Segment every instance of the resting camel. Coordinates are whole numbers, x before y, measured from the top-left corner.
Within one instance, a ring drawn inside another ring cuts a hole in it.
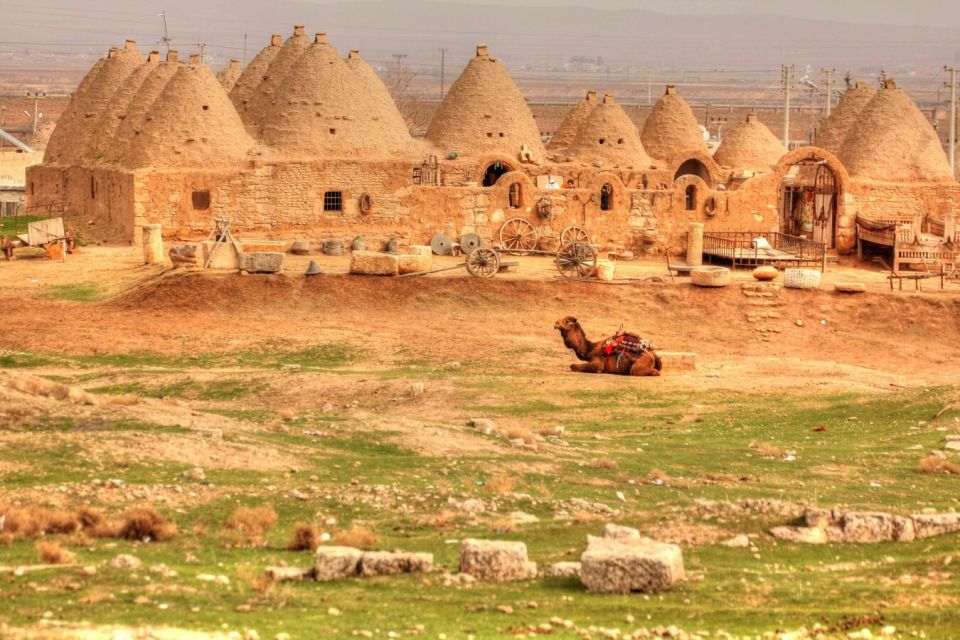
[[[643,350],[638,354],[624,351],[610,344],[617,336],[594,343],[587,339],[586,334],[575,317],[568,316],[555,322],[555,328],[561,333],[565,346],[573,350],[578,359],[584,363],[570,365],[571,371],[587,373],[603,373],[634,376],[661,376],[662,361],[653,349]]]

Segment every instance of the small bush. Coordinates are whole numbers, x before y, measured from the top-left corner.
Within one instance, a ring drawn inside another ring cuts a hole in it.
[[[43,564],[67,564],[73,561],[75,558],[74,554],[61,548],[59,544],[54,541],[43,540],[36,543],[36,548],[40,559]]]
[[[225,541],[232,545],[247,544],[253,546],[262,546],[264,542],[264,534],[277,524],[278,516],[269,504],[256,507],[240,507],[233,512],[224,523],[224,529],[228,532]]]
[[[378,536],[367,529],[359,526],[354,526],[347,530],[339,532],[333,536],[333,542],[335,545],[352,547],[364,550],[370,550],[376,545],[379,540]]]
[[[491,524],[491,528],[494,533],[499,534],[505,534],[514,533],[516,530],[516,524],[511,518],[503,518],[495,520]]]
[[[774,459],[783,457],[783,452],[777,447],[771,444],[763,443],[751,442],[749,448],[756,450],[760,456],[765,458]]]
[[[665,472],[657,468],[653,468],[648,474],[646,478],[647,482],[657,482],[664,483],[669,480],[669,475]]]
[[[175,526],[171,524],[161,515],[151,508],[147,507],[137,507],[125,513],[122,521],[116,531],[115,536],[129,540],[142,540],[163,541],[171,539],[176,536],[177,531]]]
[[[506,436],[508,440],[521,440],[526,444],[533,444],[537,441],[535,435],[527,429],[519,428],[511,428],[506,431]]]
[[[960,465],[949,461],[942,457],[932,454],[927,457],[922,459],[919,464],[919,471],[925,473],[944,473],[952,475],[960,475]]]
[[[611,470],[616,469],[618,465],[616,461],[610,458],[600,458],[589,461],[588,466],[595,469],[604,469]]]
[[[494,493],[499,494],[504,494],[511,493],[514,489],[516,484],[516,480],[510,476],[502,473],[497,473],[488,478],[484,484],[485,487]]]
[[[307,523],[298,523],[295,529],[292,537],[286,548],[291,551],[300,551],[302,550],[315,551],[320,542],[320,533],[318,529],[315,525]]]

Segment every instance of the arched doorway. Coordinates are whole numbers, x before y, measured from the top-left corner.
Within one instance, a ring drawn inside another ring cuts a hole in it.
[[[691,158],[682,163],[678,168],[674,176],[674,181],[685,175],[690,175],[697,176],[709,185],[711,181],[711,177],[709,171],[704,163],[695,158]]]
[[[513,170],[512,168],[500,161],[496,161],[487,166],[484,172],[482,186],[487,187],[494,186],[501,176]]]
[[[781,186],[780,224],[782,232],[789,235],[804,236],[814,241],[824,243],[828,249],[835,249],[837,245],[837,213],[839,189],[837,177],[826,161],[812,156],[791,167],[784,177]]]
[[[600,207],[601,211],[608,211],[612,208],[613,196],[613,187],[607,183],[602,186],[600,193]]]

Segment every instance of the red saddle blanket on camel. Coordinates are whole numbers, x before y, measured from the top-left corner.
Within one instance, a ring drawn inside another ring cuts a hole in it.
[[[634,359],[639,358],[642,354],[656,350],[652,341],[643,339],[635,334],[619,331],[606,340],[602,348],[604,355],[615,355],[619,358],[626,357]]]

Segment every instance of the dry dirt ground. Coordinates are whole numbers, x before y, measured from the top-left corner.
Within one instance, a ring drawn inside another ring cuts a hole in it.
[[[624,264],[618,276],[657,279],[614,285],[558,281],[548,259],[523,258],[517,272],[479,281],[459,271],[420,278],[390,279],[347,276],[347,260],[316,256],[328,275],[304,278],[305,258],[288,258],[287,275],[267,276],[184,272],[141,266],[137,250],[93,246],[61,263],[26,258],[0,264],[0,359],[0,471],[0,500],[68,507],[87,502],[109,509],[148,503],[209,527],[202,505],[219,512],[239,496],[252,500],[301,489],[311,498],[425,517],[472,495],[492,499],[457,470],[458,461],[487,479],[506,474],[557,512],[570,497],[554,484],[567,475],[586,473],[576,484],[589,497],[609,494],[637,475],[625,455],[642,451],[660,428],[684,439],[702,424],[732,424],[726,414],[754,406],[780,416],[781,402],[814,414],[847,397],[855,408],[913,393],[937,390],[940,405],[955,399],[960,351],[960,284],[891,293],[881,271],[847,264],[830,268],[822,291],[781,290],[762,308],[740,286],[751,282],[747,270],[725,289],[700,289],[667,279],[659,259]],[[653,339],[662,352],[696,352],[696,369],[665,370],[663,378],[634,379],[574,374],[553,322],[565,315],[576,315],[591,337],[603,337],[622,327]],[[632,518],[658,513],[657,537],[698,548],[738,531],[737,526],[685,516],[666,524],[661,515],[691,506],[683,492],[708,486],[734,498],[742,487],[773,497],[781,480],[790,498],[806,497],[802,478],[745,468],[704,469],[671,482],[671,499],[639,498]],[[868,466],[823,459],[809,469],[826,487],[867,476]],[[424,469],[370,469],[382,445],[397,447],[423,461]],[[517,431],[511,438],[493,438],[464,426],[467,418],[488,415]],[[74,477],[36,471],[35,449],[83,467]],[[517,441],[557,424],[575,424],[566,441],[517,446]],[[91,404],[32,387],[31,375],[93,394]],[[898,488],[862,504],[922,508]],[[181,469],[200,466],[217,481],[181,487]],[[868,293],[845,296],[831,292],[829,282],[867,282]],[[694,559],[694,573],[712,578],[720,569]],[[372,522],[396,533],[408,524],[370,516]],[[427,548],[453,533],[438,530],[417,543]],[[560,541],[542,547],[555,559],[566,559]],[[929,504],[943,509],[951,494],[935,492]],[[767,595],[749,589],[744,604],[765,602]],[[0,622],[25,623],[5,609],[0,600]],[[676,476],[668,457],[655,465],[666,476]],[[358,455],[343,467],[330,462],[346,452]],[[317,474],[311,488],[302,488],[303,469]],[[639,408],[652,424],[630,422]],[[129,615],[110,613],[106,622],[128,621]],[[603,516],[595,514],[577,525],[587,527]],[[101,481],[125,476],[121,487]],[[646,462],[636,468],[656,475]]]

